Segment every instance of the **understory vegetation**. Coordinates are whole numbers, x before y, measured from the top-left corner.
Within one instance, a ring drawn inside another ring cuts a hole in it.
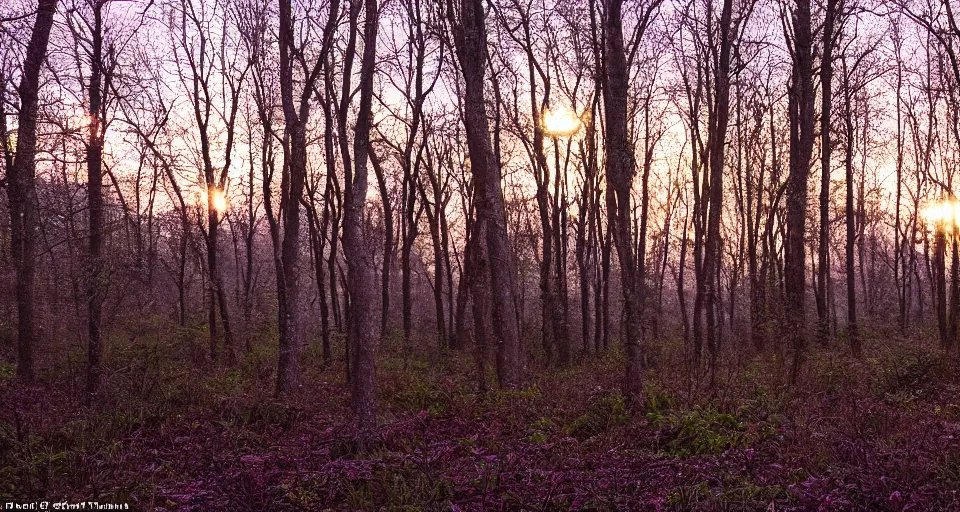
[[[707,374],[686,363],[682,341],[649,351],[642,407],[630,408],[619,391],[624,356],[616,351],[560,369],[534,370],[524,390],[479,392],[472,354],[465,352],[432,352],[427,341],[417,351],[422,357],[405,357],[398,337],[385,338],[378,367],[381,426],[369,446],[359,446],[352,431],[349,394],[340,353],[326,370],[318,346],[308,347],[301,391],[281,401],[274,398],[275,343],[256,343],[236,367],[212,367],[195,357],[202,330],[140,329],[137,336],[117,337],[106,351],[107,392],[93,406],[82,406],[82,347],[52,352],[37,387],[21,387],[11,366],[0,367],[0,499],[94,500],[127,502],[136,510],[759,510],[924,510],[960,508],[960,384],[957,361],[936,349],[934,341],[876,335],[865,342],[865,359],[853,359],[834,346],[813,351],[798,384],[788,385],[789,354],[772,348],[765,354],[737,357],[747,347],[729,347],[712,388]]]

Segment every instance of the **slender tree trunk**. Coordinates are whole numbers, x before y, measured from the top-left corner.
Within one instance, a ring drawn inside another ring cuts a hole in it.
[[[253,312],[255,279],[254,274],[254,253],[257,222],[254,203],[255,192],[254,181],[255,162],[253,155],[252,133],[251,132],[250,157],[248,177],[247,204],[247,228],[244,236],[245,270],[243,276],[243,321],[245,333],[245,348],[247,352],[252,350],[251,340],[252,336],[252,316]]]
[[[477,196],[476,202],[478,221],[484,222],[486,243],[488,252],[494,328],[498,342],[497,358],[499,385],[506,390],[520,388],[522,377],[521,372],[519,326],[517,319],[516,291],[513,256],[509,242],[501,181],[500,166],[491,146],[483,87],[486,49],[486,35],[483,4],[480,0],[460,0],[459,21],[454,14],[451,1],[448,14],[455,27],[454,34],[458,57],[465,84],[464,119],[466,127],[471,165]]]
[[[566,197],[564,178],[567,169],[561,167],[558,137],[553,139],[555,158],[553,219],[552,219],[555,261],[553,265],[556,285],[555,296],[554,321],[558,354],[558,362],[560,366],[566,366],[570,364],[571,346],[569,328],[569,301],[567,271],[568,240],[566,226]]]
[[[314,258],[314,268],[317,284],[318,299],[321,319],[321,338],[324,367],[329,367],[332,363],[332,358],[329,333],[329,314],[326,299],[326,275],[323,256],[325,247],[325,222],[321,221],[312,204],[307,209],[309,231]]]
[[[605,234],[601,257],[602,289],[602,300],[598,302],[602,304],[602,347],[604,351],[609,350],[610,330],[610,276],[611,270],[612,232],[608,229]],[[598,223],[602,222],[598,216]]]
[[[177,277],[178,299],[178,320],[180,327],[186,327],[186,263],[187,248],[188,226],[185,222],[182,227],[182,231],[178,245],[178,272]]]
[[[374,295],[373,262],[367,250],[367,235],[363,215],[366,201],[368,172],[367,165],[369,153],[374,77],[376,70],[376,45],[379,22],[379,14],[376,0],[364,0],[363,50],[360,73],[360,95],[354,139],[354,165],[352,175],[347,177],[348,188],[346,196],[344,230],[344,246],[348,269],[348,285],[350,297],[350,305],[348,317],[348,344],[350,348],[352,369],[351,391],[354,413],[361,438],[366,439],[373,434],[376,424],[375,395],[375,357],[377,344],[374,305]],[[351,9],[361,9],[360,0],[353,0]]]
[[[405,168],[405,176],[403,188],[402,229],[401,268],[403,343],[405,353],[409,350],[410,340],[413,326],[412,311],[413,300],[412,295],[412,271],[411,260],[412,252],[418,233],[418,229],[415,208],[416,185],[412,170]]]
[[[906,236],[907,228],[900,229],[902,225],[901,212],[902,202],[904,153],[902,112],[903,62],[901,55],[902,40],[900,34],[900,28],[898,24],[894,26],[894,35],[893,39],[897,64],[896,85],[896,179],[894,238],[895,249],[894,268],[894,276],[897,287],[899,322],[901,334],[906,335],[908,323],[909,277],[907,266],[906,250],[913,250]]]
[[[822,39],[821,80],[821,117],[820,121],[821,141],[821,157],[820,210],[818,260],[818,276],[816,284],[816,299],[818,318],[818,333],[821,343],[827,343],[829,336],[829,313],[827,305],[827,282],[829,278],[828,254],[829,250],[829,198],[831,178],[831,152],[832,148],[831,135],[832,93],[832,56],[836,8],[837,0],[827,0]]]
[[[447,348],[447,328],[444,301],[445,266],[446,242],[444,238],[445,231],[442,225],[444,204],[443,195],[443,187],[438,176],[438,164],[433,157],[433,152],[424,140],[426,159],[426,170],[431,189],[432,203],[427,197],[427,191],[423,180],[418,180],[419,192],[427,215],[433,248],[434,262],[434,284],[433,289],[436,320],[438,348],[442,350]]]
[[[36,342],[35,323],[36,234],[39,221],[36,187],[36,165],[39,75],[46,56],[49,37],[57,5],[57,0],[39,0],[37,12],[30,40],[27,47],[20,83],[17,89],[20,103],[14,164],[7,171],[7,185],[12,233],[11,244],[16,280],[15,290],[18,314],[17,351],[18,355],[17,378],[26,383],[32,383],[35,377],[34,366],[34,346]]]
[[[393,214],[386,182],[386,177],[376,153],[371,146],[369,158],[374,168],[379,189],[384,218],[385,236],[383,251],[383,256],[381,290],[381,321],[380,326],[381,336],[386,335],[390,301],[390,274],[393,250]]]
[[[714,78],[714,104],[709,129],[709,178],[708,211],[704,258],[703,262],[704,298],[706,313],[706,323],[707,347],[710,357],[711,383],[714,382],[719,351],[718,323],[721,316],[718,305],[720,293],[716,275],[720,270],[719,260],[720,254],[720,224],[722,212],[723,190],[723,172],[726,147],[726,133],[729,120],[730,64],[734,34],[731,31],[733,0],[724,0],[720,16],[719,29],[719,56]]]
[[[487,391],[486,365],[488,354],[488,341],[490,334],[489,324],[490,310],[490,297],[489,288],[486,284],[489,280],[489,271],[486,245],[484,241],[486,227],[483,220],[479,217],[472,222],[473,233],[465,257],[470,270],[467,276],[469,289],[471,290],[474,339],[475,344],[474,353],[478,378],[478,387],[481,394]]]
[[[103,208],[102,181],[103,136],[101,123],[103,62],[102,50],[103,42],[102,3],[98,1],[93,6],[93,13],[91,69],[88,86],[88,116],[90,124],[86,150],[87,158],[87,174],[89,239],[87,296],[88,316],[88,348],[87,397],[88,403],[98,391],[101,384],[101,367],[102,349],[101,330],[102,308],[101,274],[103,269],[101,260],[102,246]]]
[[[472,234],[473,213],[466,205],[464,209],[467,213],[466,229],[467,235],[463,257],[463,264],[457,286],[456,310],[454,320],[454,332],[451,348],[457,350],[465,346],[467,340],[466,311],[474,266],[471,252],[475,243],[475,239]]]
[[[803,359],[806,339],[804,302],[805,276],[805,233],[807,198],[807,188],[814,141],[814,105],[812,40],[810,0],[798,0],[793,15],[794,41],[794,67],[791,94],[793,104],[792,133],[790,151],[791,155],[791,170],[788,182],[787,215],[787,229],[785,273],[787,328],[793,347],[793,362],[791,370],[791,383],[797,381]]]
[[[683,336],[685,342],[688,346],[691,340],[690,327],[690,322],[688,316],[688,310],[686,298],[685,281],[686,262],[688,247],[688,240],[687,242],[689,222],[685,218],[680,243],[680,251],[677,272],[677,284],[678,304],[680,311]]]
[[[280,21],[279,28],[281,101],[285,124],[284,163],[281,184],[281,204],[283,231],[277,277],[280,322],[277,385],[277,395],[283,395],[296,391],[300,385],[299,357],[303,347],[303,335],[300,323],[300,293],[298,275],[300,251],[300,204],[305,188],[307,159],[306,127],[309,111],[309,104],[302,96],[298,102],[294,94],[294,78],[293,69],[297,51],[295,44],[293,15],[290,0],[279,0]],[[330,16],[335,16],[336,2],[331,4]],[[305,83],[305,91],[312,91],[312,83]]]
[[[207,210],[208,222],[208,230],[206,238],[206,252],[207,259],[206,263],[208,275],[206,291],[208,306],[208,331],[210,358],[212,362],[216,362],[218,358],[217,340],[218,336],[217,319],[217,310],[218,292],[217,285],[218,281],[217,277],[220,271],[218,264],[218,240],[219,222],[218,215],[212,206],[214,190],[213,185],[208,182],[208,206]]]
[[[332,202],[332,195],[337,182],[336,171],[336,160],[332,129],[326,129],[324,135],[324,150],[327,162],[327,173],[323,196],[324,202],[322,223],[318,230],[318,243],[320,251],[317,257],[316,269],[319,291],[324,366],[329,367],[332,363],[333,358],[330,337],[329,309],[327,299],[325,277],[329,278],[329,290],[332,300],[336,297],[336,283],[333,267],[328,264],[327,270],[323,268],[324,262],[323,255],[326,244],[326,234],[327,228],[330,223],[331,211],[334,206]],[[332,97],[328,93],[322,102],[325,126],[330,127],[334,126],[331,108]],[[329,261],[335,261],[337,252],[335,245],[331,245]],[[336,223],[331,226],[331,240],[336,240]],[[325,66],[325,76],[329,82],[332,73],[329,66]]]
[[[845,160],[844,159],[846,197],[845,206],[846,240],[845,246],[847,302],[848,306],[848,338],[851,351],[855,356],[860,357],[861,353],[857,315],[856,280],[855,267],[856,227],[856,218],[854,204],[854,172],[853,168],[854,134],[851,91],[848,78],[846,73],[844,79],[844,118],[846,137]]]
[[[437,334],[437,345],[440,350],[446,348],[446,330],[443,297],[444,278],[443,259],[443,249],[440,230],[439,210],[442,206],[435,187],[433,191],[434,201],[433,205],[428,201],[422,180],[418,180],[418,186],[428,219],[434,256],[434,278],[433,289]],[[436,180],[431,180],[432,186],[436,187]],[[428,162],[427,167],[431,167],[433,162]]]
[[[606,169],[608,186],[606,197],[609,227],[618,255],[624,300],[625,334],[624,342],[627,354],[626,368],[623,383],[623,393],[632,403],[637,401],[642,390],[640,353],[642,340],[642,333],[639,316],[639,289],[636,273],[636,256],[632,248],[630,194],[633,178],[636,172],[636,163],[627,127],[629,74],[624,47],[622,20],[622,0],[606,0],[603,24],[605,37],[604,60],[604,105],[606,121]]]

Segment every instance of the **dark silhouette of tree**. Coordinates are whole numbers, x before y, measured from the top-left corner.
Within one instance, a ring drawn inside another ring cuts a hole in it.
[[[9,202],[11,225],[11,248],[16,276],[17,326],[17,377],[28,384],[35,379],[34,350],[36,343],[35,291],[37,246],[37,233],[39,218],[37,199],[36,171],[38,106],[41,69],[46,58],[48,44],[57,6],[57,0],[39,0],[33,28],[27,48],[17,92],[20,104],[18,112],[15,151],[11,157],[7,150],[7,168],[6,185]],[[4,146],[10,144],[5,135]]]
[[[790,155],[790,172],[787,191],[787,231],[784,275],[786,295],[786,328],[793,352],[793,361],[791,369],[791,381],[795,383],[799,376],[805,348],[806,332],[804,304],[805,286],[805,238],[807,195],[807,187],[814,142],[814,124],[813,51],[810,4],[809,0],[798,0],[794,9],[790,12],[792,33],[787,33],[793,59],[793,65],[789,93]]]
[[[490,140],[483,86],[486,60],[486,34],[483,5],[480,0],[461,0],[456,9],[452,1],[447,5],[448,17],[453,28],[453,37],[465,87],[464,121],[466,128],[471,168],[473,175],[477,216],[481,227],[473,233],[483,233],[489,263],[490,285],[494,332],[497,342],[497,369],[500,386],[505,389],[517,389],[521,384],[520,336],[517,318],[516,291],[513,257],[509,241],[501,180],[500,164],[494,153]]]

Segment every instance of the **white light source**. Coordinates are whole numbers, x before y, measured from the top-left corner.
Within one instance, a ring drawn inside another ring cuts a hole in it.
[[[562,106],[556,109],[545,109],[543,113],[542,125],[546,134],[551,137],[561,137],[570,136],[578,132],[582,125],[582,120],[576,113],[568,108]]]
[[[210,193],[211,199],[211,205],[215,211],[221,214],[227,210],[228,206],[228,202],[223,190],[216,188],[212,188]]]
[[[921,210],[921,216],[926,222],[930,230],[944,230],[949,227],[956,228],[960,225],[960,202],[954,198],[928,202]]]

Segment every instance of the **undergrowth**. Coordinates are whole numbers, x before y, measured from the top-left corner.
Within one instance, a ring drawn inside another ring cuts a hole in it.
[[[14,380],[15,365],[0,361],[0,500],[124,500],[139,510],[446,510],[516,509],[535,510],[715,509],[774,509],[859,508],[882,510],[955,508],[960,481],[960,384],[955,360],[916,343],[867,342],[867,358],[854,361],[835,348],[813,350],[800,384],[786,383],[782,353],[724,358],[714,387],[702,367],[691,365],[681,343],[663,343],[646,372],[642,400],[631,404],[619,391],[622,356],[616,349],[568,367],[537,370],[519,391],[496,391],[494,374],[485,375],[489,391],[481,393],[471,352],[442,352],[423,344],[411,352],[395,345],[382,352],[378,367],[380,432],[372,445],[360,446],[353,441],[341,337],[334,337],[334,365],[325,368],[317,343],[305,350],[303,391],[280,401],[273,396],[276,348],[268,337],[239,352],[236,364],[203,360],[204,332],[189,328],[162,329],[145,320],[136,333],[111,339],[106,354],[106,391],[88,404],[82,392],[82,359],[66,349],[38,387],[25,389]]]

